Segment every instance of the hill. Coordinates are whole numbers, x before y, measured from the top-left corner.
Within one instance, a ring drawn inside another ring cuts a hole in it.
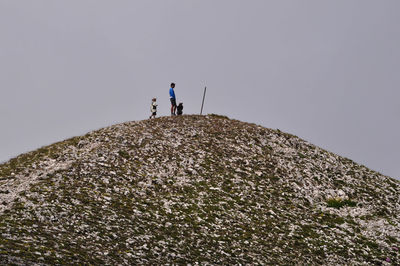
[[[0,262],[17,265],[90,264],[100,265],[161,264],[321,264],[329,265],[400,264],[400,196],[400,182],[315,146],[293,135],[216,115],[194,116],[164,117],[151,120],[124,123],[105,128],[21,155],[0,166]]]

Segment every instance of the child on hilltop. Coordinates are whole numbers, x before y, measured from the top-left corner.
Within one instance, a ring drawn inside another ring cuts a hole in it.
[[[177,115],[182,115],[183,113],[183,103],[179,103],[179,105],[177,107]]]
[[[157,106],[158,106],[156,102],[156,98],[153,98],[152,101],[151,105],[151,109],[150,109],[152,114],[151,115],[149,118],[149,119],[157,117],[156,116],[157,110]]]

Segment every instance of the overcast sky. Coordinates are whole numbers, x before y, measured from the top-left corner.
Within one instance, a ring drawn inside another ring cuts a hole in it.
[[[175,82],[178,101],[184,102],[184,113],[199,113],[204,85],[209,89],[203,112],[222,114],[236,119],[286,131],[328,150],[351,159],[389,176],[400,178],[400,89],[400,0],[394,0],[195,0],[0,0],[0,162],[22,153],[99,128],[126,121],[147,119],[150,114],[150,101],[152,97],[158,97],[159,115],[169,115],[169,83]]]

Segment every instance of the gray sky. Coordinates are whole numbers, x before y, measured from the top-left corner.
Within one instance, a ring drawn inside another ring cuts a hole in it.
[[[170,82],[175,82],[178,101],[184,101],[184,113],[199,113],[204,85],[209,88],[204,113],[216,113],[292,133],[317,145],[390,176],[400,179],[400,125],[399,121],[400,77],[400,1],[396,0],[272,0],[59,0],[0,0],[0,124],[0,161],[6,160],[21,153],[105,126],[125,121],[146,119],[149,115],[151,97],[158,97],[159,115],[169,115],[168,91]]]

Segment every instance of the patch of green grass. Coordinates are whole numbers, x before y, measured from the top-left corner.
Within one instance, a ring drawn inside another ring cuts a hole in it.
[[[391,236],[387,236],[388,243],[389,242],[393,244],[394,244],[400,241],[397,240],[397,239]]]
[[[334,181],[333,179],[333,183],[335,187],[340,188],[347,185],[345,181],[339,179],[335,179]],[[335,175],[336,174],[333,174],[333,178]]]
[[[319,234],[313,230],[314,225],[303,225],[302,228],[302,235],[307,238],[318,238],[319,236]]]
[[[371,241],[367,241],[366,244],[369,248],[374,249],[378,249],[379,247],[380,246],[376,243]]]
[[[129,153],[125,151],[121,150],[117,153],[120,155],[120,156],[126,159],[129,159],[130,157]]]
[[[307,157],[303,154],[299,152],[298,155],[301,159],[303,159]]]
[[[346,174],[350,176],[354,176],[355,174],[355,172],[351,170],[346,173]]]
[[[278,182],[280,178],[276,176],[273,175],[268,177],[270,181],[271,180],[273,182]]]
[[[337,209],[341,208],[345,206],[354,207],[358,204],[357,203],[353,201],[348,199],[344,200],[340,198],[336,198],[334,199],[328,199],[326,202],[328,206],[329,207],[333,208],[337,208]]]
[[[387,208],[383,207],[379,209],[376,213],[376,215],[382,217],[389,216],[390,214],[390,212]]]
[[[342,217],[340,216],[327,213],[322,213],[318,216],[320,216],[320,220],[321,224],[325,224],[332,228],[336,227],[338,223],[339,224],[342,224],[346,222],[346,220]]]
[[[209,116],[216,118],[225,119],[229,119],[229,117],[221,115],[215,114],[210,114]]]

